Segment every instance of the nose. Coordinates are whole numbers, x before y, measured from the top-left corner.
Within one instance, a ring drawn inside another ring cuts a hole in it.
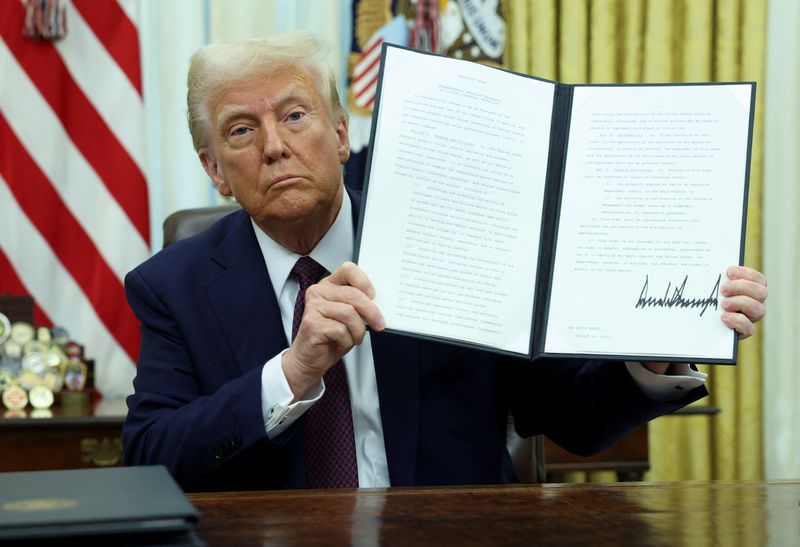
[[[264,137],[263,148],[263,152],[264,162],[268,164],[272,163],[288,155],[288,149],[281,131],[280,125],[273,122],[267,122],[263,133]]]

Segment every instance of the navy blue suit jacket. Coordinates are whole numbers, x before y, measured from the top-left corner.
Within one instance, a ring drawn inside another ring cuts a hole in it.
[[[165,464],[186,490],[224,490],[304,487],[302,419],[277,439],[267,438],[261,413],[261,365],[287,347],[276,298],[247,213],[240,211],[226,217],[201,234],[172,245],[130,272],[126,278],[127,297],[142,326],[142,342],[136,377],[123,432],[126,464]],[[412,485],[500,483],[515,479],[509,473],[505,443],[508,413],[514,416],[517,431],[524,436],[542,433],[574,453],[587,454],[603,449],[649,419],[674,410],[706,394],[704,387],[694,390],[678,401],[663,404],[644,397],[621,363],[546,359],[530,362],[444,344],[386,333],[371,333],[390,481],[393,486]],[[353,194],[353,212],[358,215],[360,195]]]

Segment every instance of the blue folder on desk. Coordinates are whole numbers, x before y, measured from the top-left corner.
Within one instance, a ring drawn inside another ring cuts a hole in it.
[[[14,539],[34,539],[105,536],[126,537],[130,540],[139,536],[159,535],[165,538],[186,534],[198,524],[198,514],[164,466],[145,466],[72,470],[0,473],[0,541]]]

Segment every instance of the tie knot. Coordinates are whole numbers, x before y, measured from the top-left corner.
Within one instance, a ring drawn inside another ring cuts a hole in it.
[[[318,282],[327,272],[324,267],[308,256],[301,256],[292,269],[291,273],[297,281],[301,291],[305,291],[310,286]]]

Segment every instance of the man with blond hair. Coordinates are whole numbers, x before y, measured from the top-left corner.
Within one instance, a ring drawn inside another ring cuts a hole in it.
[[[165,464],[186,490],[201,490],[499,483],[516,480],[505,447],[507,417],[512,414],[517,431],[524,436],[543,433],[572,452],[587,454],[601,450],[651,418],[672,411],[705,395],[704,376],[687,365],[542,359],[534,363],[435,342],[381,332],[384,324],[368,275],[351,262],[361,194],[345,189],[341,168],[349,156],[348,119],[339,99],[333,71],[324,63],[324,52],[315,37],[303,33],[201,48],[193,57],[188,78],[189,127],[200,161],[221,195],[235,197],[242,207],[198,235],[172,245],[131,272],[125,280],[129,302],[142,323],[142,345],[124,433],[126,464]],[[747,337],[764,313],[765,279],[753,269],[733,267],[725,284],[722,321]]]

